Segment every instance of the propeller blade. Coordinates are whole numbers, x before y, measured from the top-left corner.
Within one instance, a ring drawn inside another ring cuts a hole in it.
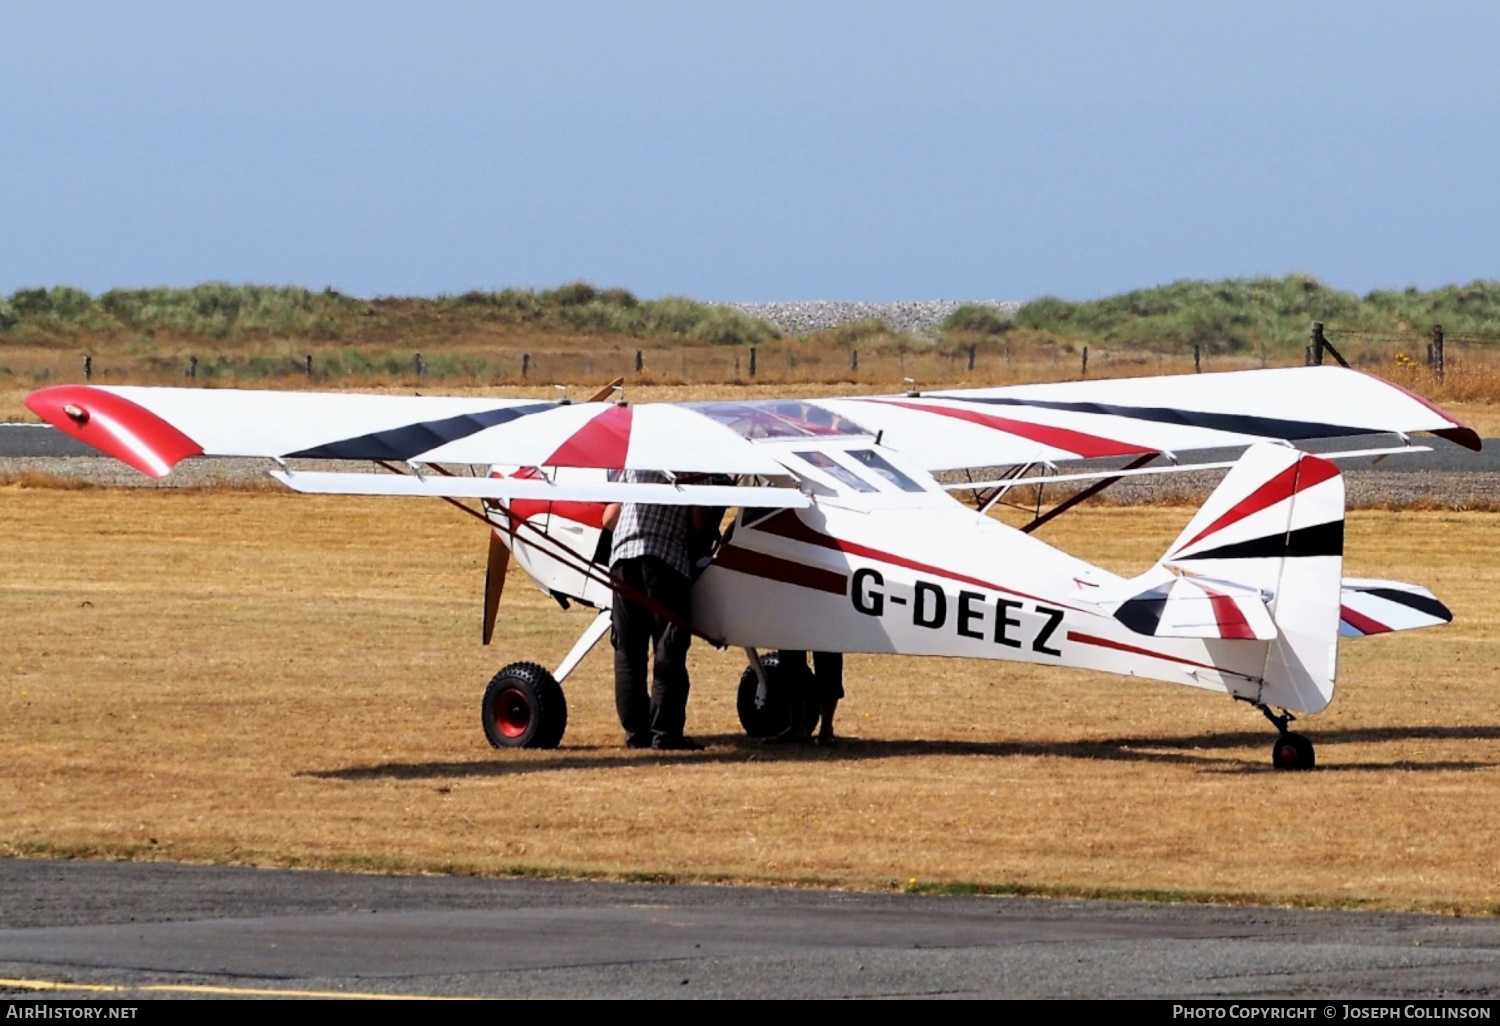
[[[604,401],[610,398],[616,389],[624,385],[624,377],[617,377],[612,381],[601,389],[587,401],[591,403],[600,402]]]
[[[489,645],[492,638],[510,557],[510,550],[495,531],[491,530],[490,535],[484,598],[482,641],[483,645]]]

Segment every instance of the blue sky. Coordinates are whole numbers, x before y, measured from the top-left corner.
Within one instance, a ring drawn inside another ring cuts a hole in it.
[[[0,3],[0,294],[28,285],[141,286],[220,280],[335,287],[358,295],[435,293],[577,281],[714,300],[1092,297],[1173,280],[1308,272],[1341,289],[1438,285],[1500,276],[1500,5],[1481,3],[656,3]]]

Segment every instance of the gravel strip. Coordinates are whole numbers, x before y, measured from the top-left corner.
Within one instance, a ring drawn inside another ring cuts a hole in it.
[[[195,457],[182,461],[166,479],[154,480],[108,457],[0,457],[0,483],[30,473],[105,486],[165,489],[223,486],[283,488],[266,474],[278,466],[274,461],[259,459]],[[1437,504],[1450,509],[1492,509],[1500,506],[1500,473],[1468,471],[1392,472],[1351,468],[1345,474],[1349,508],[1414,504]],[[1183,503],[1200,504],[1223,478],[1223,470],[1124,479],[1105,492],[1102,501],[1118,505]],[[381,473],[375,464],[348,461],[289,460],[292,470]],[[1034,487],[1016,489],[1014,501],[1027,506],[1034,501]],[[1047,507],[1067,493],[1056,488],[1047,491]],[[939,479],[955,482],[963,480],[962,474],[942,473]],[[998,477],[998,472],[979,470],[973,479]]]
[[[880,320],[896,331],[927,335],[937,334],[944,319],[960,307],[969,305],[990,307],[1012,315],[1022,304],[1018,302],[991,300],[964,300],[960,301],[924,301],[885,303],[818,301],[763,303],[732,303],[720,304],[774,324],[786,333],[798,335],[831,329],[852,322],[871,319]]]

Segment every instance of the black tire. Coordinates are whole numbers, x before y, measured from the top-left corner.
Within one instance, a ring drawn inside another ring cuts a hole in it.
[[[548,671],[536,664],[519,662],[506,666],[493,677],[486,689],[482,704],[482,718],[485,735],[493,747],[554,748],[558,746],[566,729],[567,715],[566,701],[561,687]]]
[[[1312,742],[1303,735],[1291,732],[1280,735],[1273,747],[1273,765],[1278,770],[1312,770],[1315,766],[1315,751]]]
[[[742,726],[748,736],[758,738],[770,737],[785,732],[791,724],[791,702],[801,692],[805,724],[810,735],[816,727],[819,717],[819,709],[811,679],[811,671],[797,667],[783,668],[776,653],[762,654],[759,661],[767,676],[768,692],[764,706],[757,706],[758,678],[753,666],[747,666],[740,680],[737,697],[737,709]],[[790,679],[793,673],[807,674],[808,680],[802,681]]]

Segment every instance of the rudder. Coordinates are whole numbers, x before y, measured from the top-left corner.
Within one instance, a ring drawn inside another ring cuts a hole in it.
[[[1301,712],[1320,712],[1333,698],[1337,666],[1344,529],[1344,485],[1340,472],[1330,461],[1283,446],[1260,444],[1249,448],[1163,557],[1162,564],[1184,576],[1217,579],[1261,590],[1278,633],[1268,644],[1260,702]]]

